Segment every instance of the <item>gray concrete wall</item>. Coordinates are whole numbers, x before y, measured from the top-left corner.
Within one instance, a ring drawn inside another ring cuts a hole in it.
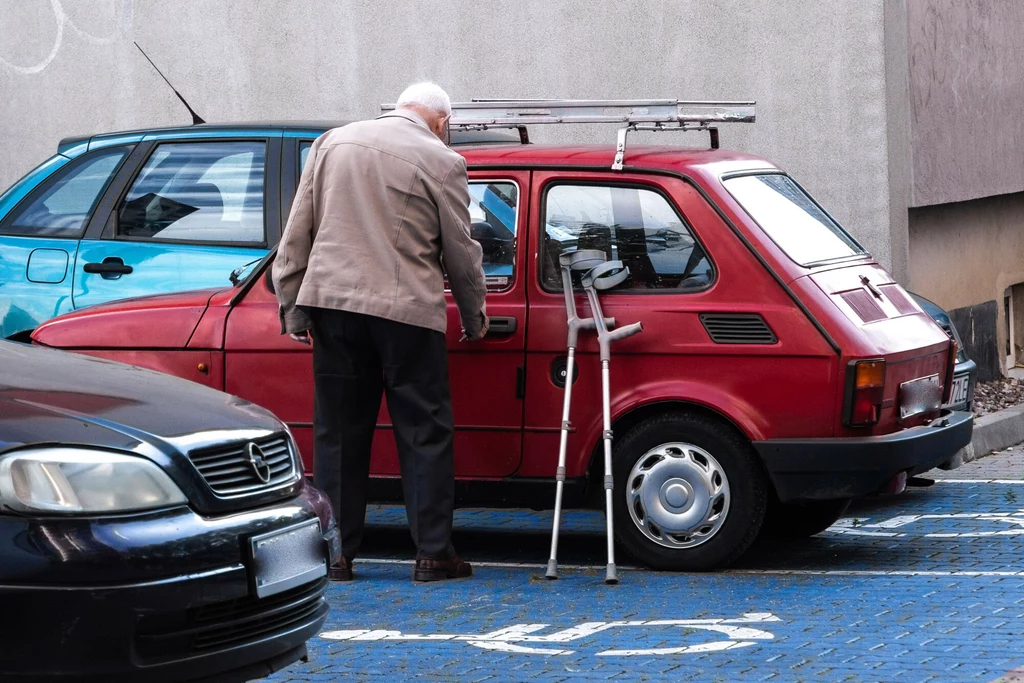
[[[518,0],[514,2],[394,0],[262,0],[258,3],[230,0],[0,0],[0,186],[5,186],[55,150],[57,139],[70,134],[188,122],[188,116],[130,42],[137,39],[206,120],[369,117],[382,101],[392,101],[408,82],[428,77],[444,85],[456,99],[478,96],[623,98],[660,97],[757,99],[759,124],[722,131],[723,145],[763,155],[789,170],[900,279],[906,280],[906,238],[897,235],[895,259],[888,225],[906,204],[891,204],[889,149],[899,143],[887,133],[887,93],[901,90],[885,79],[887,56],[883,0],[717,0]],[[613,142],[612,130],[537,130],[536,140]],[[671,135],[660,140],[672,144],[706,145],[705,138]]]
[[[912,181],[911,119],[909,101],[909,69],[907,31],[907,0],[887,0],[884,5],[884,36],[886,91],[886,119],[888,163],[889,217],[891,253],[890,270],[906,284],[908,278],[910,253],[908,214],[907,208],[911,203],[913,190]]]
[[[914,148],[913,161],[914,206],[924,206],[1024,191],[1024,116],[1020,115],[1024,94],[1024,41],[1020,35],[1024,24],[1024,3],[1019,0],[908,0],[908,16],[910,55],[910,83]]]

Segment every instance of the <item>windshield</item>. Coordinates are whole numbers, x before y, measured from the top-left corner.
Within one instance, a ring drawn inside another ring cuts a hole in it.
[[[743,176],[726,179],[724,183],[727,189],[776,244],[786,252],[788,256],[802,266],[866,253],[862,247],[834,221],[789,177],[781,174],[764,174]]]

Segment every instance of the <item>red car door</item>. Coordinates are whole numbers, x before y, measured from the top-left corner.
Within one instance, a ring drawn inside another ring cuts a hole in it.
[[[458,310],[448,294],[448,343],[452,397],[456,428],[456,476],[464,478],[504,477],[517,471],[522,454],[523,374],[525,365],[526,291],[525,277],[517,276],[517,266],[526,262],[526,241],[515,237],[525,233],[529,173],[471,173],[471,212],[474,236],[484,246],[488,286],[487,311],[492,320],[492,330],[486,339],[476,343],[462,342]],[[225,335],[225,390],[271,410],[291,427],[309,471],[312,461],[313,384],[310,349],[279,333],[276,298],[270,288],[269,275],[263,275],[229,314]],[[374,476],[398,476],[399,464],[386,404],[382,403],[370,469]]]
[[[806,433],[808,424],[831,430],[835,384],[827,381],[832,359],[799,311],[693,186],[680,179],[650,174],[599,172],[533,172],[534,220],[530,236],[537,235],[537,256],[529,263],[530,332],[527,359],[527,395],[524,425],[524,458],[518,474],[525,477],[552,477],[556,468],[563,392],[557,370],[566,353],[566,313],[557,263],[558,252],[573,248],[601,250],[630,268],[630,277],[621,285],[600,295],[603,312],[620,324],[642,321],[644,332],[614,344],[610,369],[612,415],[644,405],[682,399],[740,419],[736,422],[786,434]],[[573,387],[567,467],[568,477],[581,477],[602,436],[601,372],[595,333],[582,332],[577,356],[578,378]],[[702,324],[701,315],[757,314],[770,330],[790,332],[782,343],[716,343]],[[580,289],[575,297],[580,317],[592,315]],[[773,406],[759,413],[750,406]]]

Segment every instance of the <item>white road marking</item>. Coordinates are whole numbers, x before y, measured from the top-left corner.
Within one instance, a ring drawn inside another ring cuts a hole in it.
[[[549,624],[517,624],[487,633],[477,634],[415,634],[392,630],[371,630],[365,629],[326,631],[319,635],[323,639],[337,641],[439,641],[463,642],[484,649],[511,653],[553,656],[574,654],[575,650],[534,647],[515,644],[521,642],[535,644],[563,643],[586,638],[610,629],[646,627],[680,627],[692,630],[704,630],[726,635],[729,639],[678,647],[643,649],[613,649],[597,652],[596,656],[633,656],[666,655],[716,652],[754,645],[758,641],[773,640],[774,634],[759,628],[753,628],[750,624],[762,624],[782,621],[771,613],[747,613],[735,619],[645,620],[602,622],[588,622],[546,635],[533,635],[538,631],[548,628]]]
[[[939,483],[962,484],[996,484],[1019,485],[1024,485],[1024,479],[935,479]]]
[[[726,569],[715,575],[796,575],[819,576],[845,576],[936,577],[1009,577],[1024,576],[1024,571],[982,571],[938,570],[847,570],[765,568],[767,569]],[[472,566],[482,568],[509,569],[546,569],[547,565],[538,563],[524,563],[473,561]],[[415,561],[384,558],[358,558],[355,564],[412,565]],[[559,565],[560,569],[579,571],[593,570],[603,572],[606,568],[605,564],[597,565]],[[648,573],[659,573],[646,567],[617,565],[619,569]]]
[[[878,576],[895,577],[1017,577],[1024,576],[1024,571],[1007,571],[931,570],[823,570],[801,569],[735,569],[724,572],[725,574],[776,575],[786,575],[872,577]]]
[[[472,561],[471,564],[475,567],[525,569],[546,569],[548,564],[517,562],[480,561]],[[356,563],[404,565],[413,565],[416,561],[405,559],[379,558],[357,558]],[[606,570],[607,564],[595,565],[581,565],[559,564],[559,569],[579,571],[594,569]],[[625,565],[617,563],[616,568],[630,570],[644,570],[644,567]]]
[[[839,520],[831,527],[827,529],[827,533],[846,535],[897,538],[905,538],[913,535],[900,531],[892,531],[923,520],[974,520],[984,522],[998,522],[1017,526],[1017,528],[984,531],[936,532],[914,535],[915,537],[949,539],[976,537],[1017,536],[1024,535],[1024,510],[1006,512],[923,514],[900,515],[878,523],[867,523],[868,518],[844,518]]]

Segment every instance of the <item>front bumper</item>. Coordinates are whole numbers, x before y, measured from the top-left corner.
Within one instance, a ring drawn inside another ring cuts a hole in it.
[[[858,497],[880,491],[893,476],[903,471],[911,476],[931,469],[947,461],[970,442],[973,428],[972,413],[947,411],[929,425],[906,429],[887,435],[869,437],[779,440],[768,440],[752,443],[764,462],[781,501],[822,500]]]
[[[305,642],[316,634],[327,616],[326,577],[259,600],[255,596],[246,548],[249,537],[312,519],[331,522],[329,507],[320,491],[307,486],[297,498],[221,517],[205,518],[185,508],[119,518],[69,519],[28,519],[0,516],[0,551],[10,560],[0,571],[0,644],[0,681],[34,681],[56,677],[63,681],[240,681],[264,676],[305,656]],[[341,553],[336,529],[332,525],[324,535],[323,554],[329,564]]]

